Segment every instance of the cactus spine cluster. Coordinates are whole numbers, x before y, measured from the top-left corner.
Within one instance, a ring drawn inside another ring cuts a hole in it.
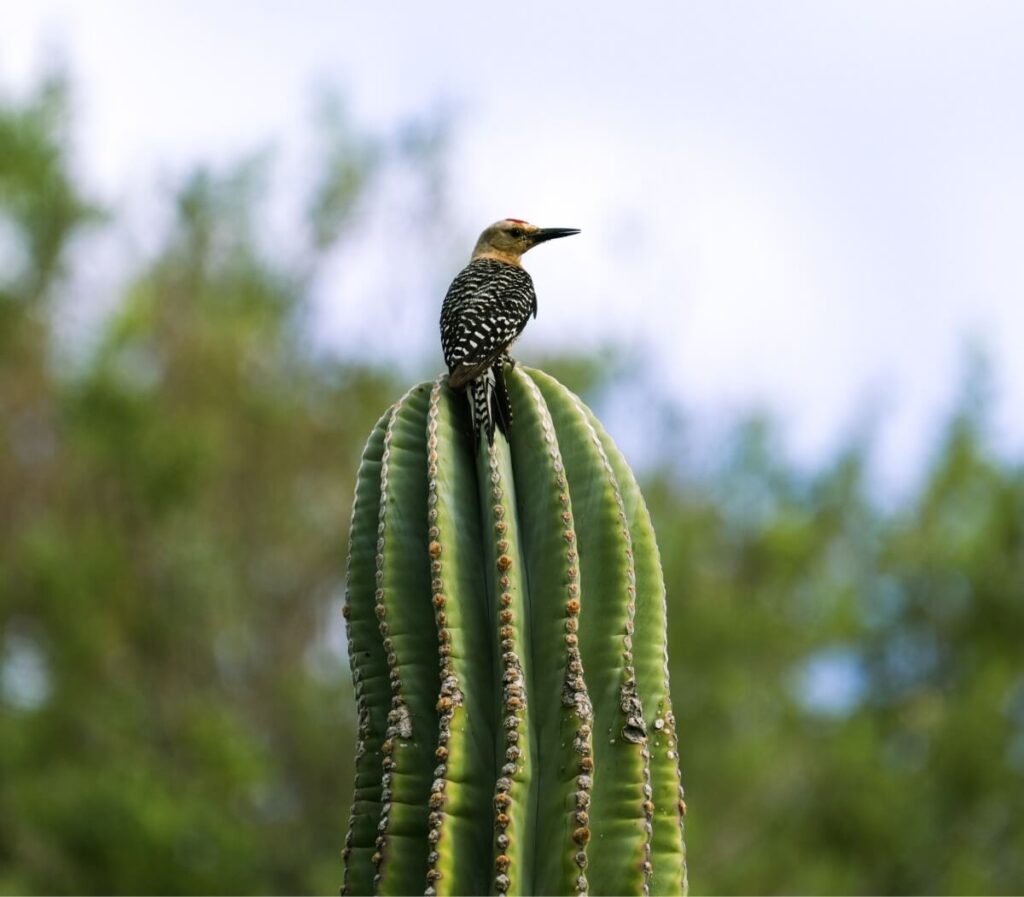
[[[358,716],[355,791],[345,851],[344,894],[682,894],[687,888],[676,731],[668,689],[665,588],[651,521],[632,473],[599,422],[577,397],[544,373],[519,366],[506,373],[516,418],[510,437],[473,451],[465,397],[448,389],[445,377],[413,388],[387,411],[369,437],[358,475],[350,542],[346,614]]]

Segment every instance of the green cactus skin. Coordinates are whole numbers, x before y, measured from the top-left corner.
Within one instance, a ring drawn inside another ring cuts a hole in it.
[[[346,849],[343,894],[684,894],[687,887],[678,745],[668,688],[665,587],[651,520],[634,477],[602,426],[577,397],[540,371],[517,366],[506,373],[516,417],[508,443],[500,435],[473,455],[465,397],[448,390],[445,377],[414,387],[381,418],[367,442],[358,476],[350,539],[346,616],[358,718],[355,790]]]

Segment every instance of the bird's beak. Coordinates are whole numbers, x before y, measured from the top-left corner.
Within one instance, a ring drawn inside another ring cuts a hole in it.
[[[580,229],[568,228],[541,228],[530,236],[531,247],[552,239],[562,238],[580,233]]]

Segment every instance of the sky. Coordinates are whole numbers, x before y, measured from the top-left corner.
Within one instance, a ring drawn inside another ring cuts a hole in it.
[[[289,148],[308,127],[311,94],[325,86],[345,95],[356,122],[383,131],[408,118],[449,110],[454,123],[448,175],[452,228],[468,252],[481,227],[506,215],[583,230],[581,236],[545,246],[526,258],[539,293],[540,313],[520,342],[524,350],[623,344],[696,419],[724,419],[756,406],[780,418],[792,455],[811,462],[825,458],[865,419],[876,419],[876,454],[884,481],[899,487],[926,460],[940,422],[956,401],[970,344],[986,349],[994,370],[994,439],[1004,452],[1020,457],[1024,445],[1024,242],[1024,4],[1013,2],[661,2],[376,4],[297,0],[286,3],[179,0],[174,5],[87,0],[0,2],[0,88],[23,89],[57,56],[75,81],[77,158],[84,178],[115,205],[130,207],[158,176],[202,160],[228,160],[261,145]],[[324,337],[344,351],[387,336],[386,355],[429,352],[439,304],[427,291],[455,273],[463,258],[446,258],[440,275],[418,256],[408,266],[409,301],[403,329],[388,326],[393,305],[361,301],[360,291],[393,250],[379,227],[360,242],[366,263],[333,271],[318,312]]]

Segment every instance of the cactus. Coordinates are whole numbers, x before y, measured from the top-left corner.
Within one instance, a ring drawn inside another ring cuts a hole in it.
[[[687,889],[676,731],[668,690],[665,589],[651,521],[632,472],[598,421],[577,397],[544,373],[518,365],[506,374],[516,417],[509,440],[472,448],[465,397],[448,389],[445,377],[414,387],[384,414],[369,437],[358,475],[350,539],[346,617],[358,716],[358,740],[353,808],[345,849],[344,894],[680,894]]]

